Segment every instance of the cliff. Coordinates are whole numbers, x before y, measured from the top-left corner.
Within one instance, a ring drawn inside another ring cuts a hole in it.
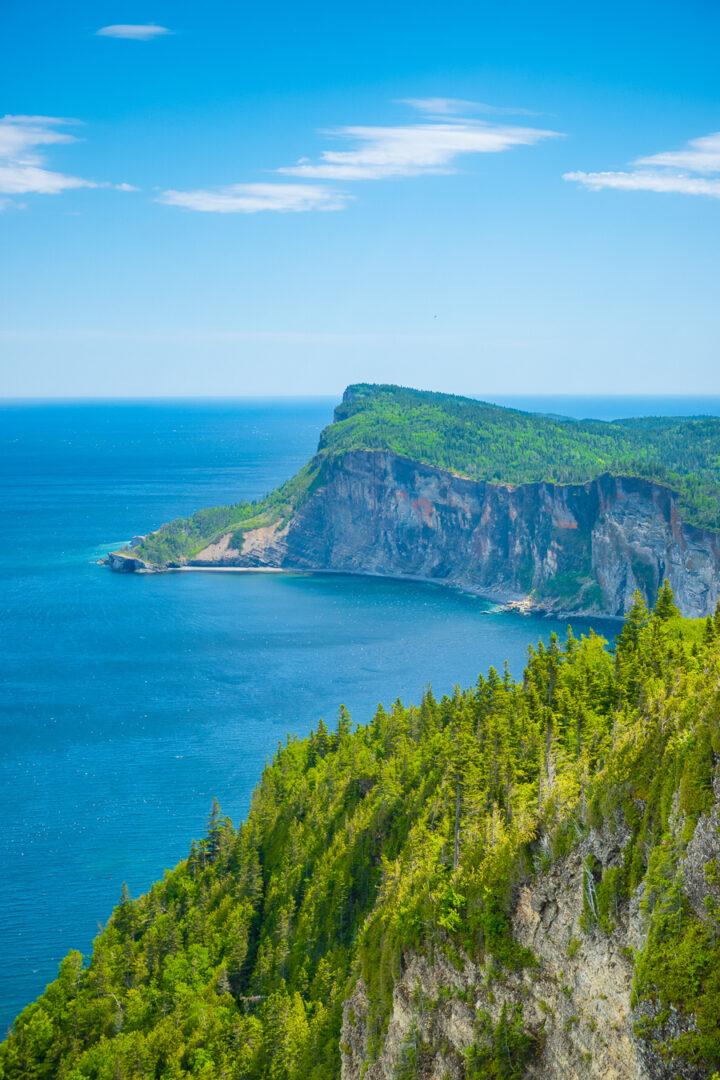
[[[623,615],[636,588],[651,602],[661,581],[669,578],[683,613],[692,617],[713,613],[720,590],[720,420],[712,418],[649,418],[612,423],[564,421],[443,394],[361,384],[347,389],[333,421],[321,434],[317,454],[295,477],[261,501],[208,509],[164,525],[108,558],[113,569],[121,571],[193,566],[269,567],[410,577],[455,586],[495,599],[555,610]]]
[[[377,1059],[368,1063],[368,994],[361,978],[345,1004],[341,1040],[343,1051],[341,1080],[392,1080],[405,1075],[430,1080],[462,1080],[471,1075],[466,1062],[479,1041],[492,1053],[498,1040],[498,1027],[510,1017],[521,1017],[528,1043],[508,1044],[509,1070],[501,1075],[548,1080],[708,1080],[707,1065],[681,1059],[668,1052],[667,1044],[681,1037],[689,1022],[677,1006],[663,1011],[656,1003],[640,1002],[634,987],[634,956],[648,947],[649,918],[644,903],[644,888],[615,907],[611,932],[599,928],[588,934],[588,865],[592,865],[599,880],[609,871],[620,869],[631,835],[621,824],[616,830],[593,830],[573,851],[515,891],[511,928],[518,942],[532,951],[538,966],[515,973],[500,973],[494,964],[477,965],[465,955],[459,964],[440,952],[408,954],[394,990],[386,1037]],[[688,897],[694,889],[700,917],[708,918],[708,907],[720,903],[718,880],[708,871],[720,860],[719,804],[720,780],[716,777],[714,806],[699,821],[678,871]],[[656,1019],[662,1015],[659,1035],[668,1042],[639,1037],[646,1018]]]
[[[535,484],[507,485],[471,480],[388,452],[357,450],[323,460],[312,493],[286,522],[226,533],[185,561],[190,566],[272,567],[410,577],[458,587],[501,601],[527,598],[539,607],[623,615],[638,588],[649,600],[665,577],[670,581],[682,612],[691,618],[713,613],[720,593],[720,534],[682,523],[675,494],[666,487],[638,478],[603,476],[584,484]]]

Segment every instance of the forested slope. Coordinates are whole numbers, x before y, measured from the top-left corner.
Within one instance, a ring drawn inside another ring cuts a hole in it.
[[[322,432],[317,456],[292,480],[257,503],[240,503],[201,511],[189,518],[172,521],[147,537],[137,548],[137,556],[155,565],[192,555],[229,530],[243,531],[276,521],[286,522],[315,488],[323,460],[355,450],[385,450],[478,480],[515,484],[540,482],[583,483],[606,473],[641,477],[672,486],[679,494],[679,506],[684,522],[706,528],[720,530],[720,418],[648,418],[615,422],[565,420],[496,406],[465,398],[392,386],[359,384],[348,388],[335,414],[335,422]]]
[[[371,1063],[382,1051],[395,988],[412,957],[444,957],[457,970],[478,963],[485,974],[465,1007],[477,1018],[471,1044],[436,1047],[417,1040],[405,1045],[392,1068],[397,1078],[421,1077],[428,1054],[444,1053],[449,1077],[521,1077],[547,1054],[545,1027],[523,1013],[523,998],[491,1022],[491,995],[510,977],[547,978],[537,957],[513,936],[513,908],[520,885],[532,883],[594,834],[615,835],[618,856],[604,869],[586,859],[584,900],[567,956],[612,933],[633,896],[646,930],[634,962],[634,1039],[678,1075],[704,1078],[720,1066],[720,865],[706,854],[692,880],[700,883],[700,911],[684,876],[685,856],[700,824],[710,837],[720,739],[720,617],[692,623],[679,618],[667,588],[651,616],[638,596],[614,649],[597,636],[532,648],[522,681],[492,670],[474,686],[437,701],[428,689],[417,706],[380,707],[370,723],[355,728],[342,707],[332,733],[321,723],[307,740],[290,737],[261,776],[247,821],[236,830],[214,806],[206,839],[193,844],[188,858],[137,901],[124,896],[87,961],[72,952],[43,996],[24,1010],[0,1052],[2,1080],[178,1080],[183,1077],[231,1080],[333,1080]],[[360,1060],[341,1039],[343,1003],[361,983],[369,1003]]]
[[[545,481],[560,483],[586,482],[604,473],[643,477],[673,486],[678,490],[685,519],[695,525],[720,528],[720,419],[711,417],[681,418],[636,418],[615,422],[570,420],[519,411],[461,397],[390,386],[359,385],[349,387],[335,414],[336,422],[323,432],[320,445],[325,450],[386,449],[480,480],[518,484]]]

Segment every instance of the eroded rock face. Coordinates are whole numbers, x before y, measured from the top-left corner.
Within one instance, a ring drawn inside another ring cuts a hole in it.
[[[396,983],[386,1037],[379,1055],[373,1055],[368,1038],[369,1000],[361,979],[345,1004],[342,1033],[342,1080],[395,1080],[412,1045],[416,1050],[418,1080],[466,1080],[465,1055],[477,1038],[477,1018],[485,1013],[496,1025],[505,1006],[508,1011],[521,1007],[523,1027],[535,1035],[537,1050],[523,1075],[539,1080],[705,1080],[706,1072],[676,1058],[668,1060],[634,1034],[634,1023],[644,1013],[652,1013],[652,1002],[638,1008],[633,996],[633,951],[643,946],[647,931],[640,894],[615,915],[615,926],[609,934],[598,928],[587,934],[581,928],[586,859],[590,856],[603,869],[619,864],[630,833],[620,829],[616,832],[591,833],[578,847],[518,890],[513,907],[513,933],[517,940],[532,951],[538,962],[536,969],[498,973],[465,958],[462,971],[439,952],[429,957],[413,954],[404,956],[402,974]],[[672,1012],[660,1035],[665,1038],[677,1037],[693,1019]],[[704,845],[709,822],[700,820],[696,844]],[[693,842],[688,847],[688,860],[692,861]]]
[[[108,554],[107,561],[111,568],[114,572],[127,573],[153,569],[141,559],[134,556],[126,555],[121,552],[112,552]]]
[[[246,533],[241,552],[232,549],[229,535],[191,561],[193,565],[265,566],[411,577],[455,586],[500,600],[522,600],[532,593],[534,604],[550,609],[623,615],[637,587],[650,600],[665,577],[669,579],[682,613],[693,618],[713,613],[720,591],[720,535],[682,524],[672,490],[644,480],[604,476],[583,485],[532,484],[513,486],[473,481],[384,451],[353,451],[325,461],[317,488],[284,528],[271,527]]]

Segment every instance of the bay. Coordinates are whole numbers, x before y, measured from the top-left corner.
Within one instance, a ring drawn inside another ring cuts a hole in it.
[[[478,598],[427,585],[383,579],[207,573],[121,576],[96,565],[99,557],[119,542],[200,507],[261,496],[295,472],[313,454],[321,428],[331,419],[334,400],[11,403],[0,405],[0,630],[2,634],[0,717],[0,883],[0,1022],[4,1025],[53,978],[59,961],[72,946],[87,954],[98,927],[109,915],[125,880],[136,895],[186,854],[191,839],[201,837],[213,795],[236,822],[243,817],[264,762],[288,733],[304,735],[322,715],[331,726],[342,702],[358,722],[368,721],[378,701],[417,700],[428,683],[439,695],[508,660],[514,673],[521,672],[528,642],[567,629],[563,621],[494,611]],[[598,402],[525,398],[507,404],[567,415],[629,415],[620,399]],[[717,399],[705,402],[664,401],[663,412],[720,412]],[[575,620],[575,632],[615,632],[609,621]],[[653,412],[652,406],[632,401],[632,412]]]

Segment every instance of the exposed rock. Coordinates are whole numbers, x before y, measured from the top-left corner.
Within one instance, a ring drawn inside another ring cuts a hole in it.
[[[288,527],[282,528],[279,522],[271,525],[249,530],[243,537],[241,550],[233,546],[234,538],[233,533],[227,533],[217,542],[200,551],[188,564],[194,566],[210,566],[214,565],[256,567],[274,567],[279,564],[274,559],[279,559],[284,553],[284,543]]]
[[[113,571],[124,573],[155,569],[143,560],[132,555],[126,554],[122,552],[110,552],[107,557],[107,561]]]
[[[716,776],[713,783],[715,800],[709,813],[701,814],[685,853],[681,866],[683,889],[696,915],[702,919],[708,919],[709,907],[720,910],[720,779]]]
[[[342,1080],[394,1080],[411,1044],[420,1048],[418,1075],[423,1080],[464,1080],[466,1052],[476,1039],[477,1017],[485,1012],[496,1025],[504,1007],[521,1006],[524,1027],[536,1035],[538,1050],[524,1075],[537,1080],[702,1080],[705,1072],[675,1057],[669,1062],[634,1034],[634,1022],[642,1015],[652,1015],[655,1007],[648,1001],[639,1009],[633,999],[633,950],[644,943],[640,896],[619,912],[612,934],[598,929],[589,934],[582,932],[584,863],[590,855],[605,868],[619,864],[630,833],[623,829],[613,832],[593,833],[573,851],[517,891],[512,916],[514,936],[537,957],[538,968],[500,974],[465,958],[462,972],[440,952],[431,956],[405,955],[402,975],[396,982],[387,1033],[380,1053],[373,1061],[367,1041],[368,995],[361,979],[345,1005],[342,1035]],[[658,1035],[663,1039],[678,1037],[694,1021],[673,1011]]]
[[[198,553],[195,558],[189,561],[189,565],[213,565],[217,566],[230,565],[236,565],[241,553],[239,549],[233,546],[233,535],[229,533],[221,537],[219,541],[209,545]]]
[[[696,617],[713,612],[720,590],[720,535],[683,524],[678,514],[676,497],[670,489],[643,479],[604,476],[585,484],[561,485],[546,483],[513,486],[473,481],[388,452],[358,450],[325,460],[314,492],[283,528],[278,524],[246,532],[239,552],[230,532],[193,558],[190,565],[225,565],[335,571],[405,577],[456,586],[499,601],[531,604],[546,609],[621,615],[628,607],[636,587],[650,600],[666,576],[684,615]]]

